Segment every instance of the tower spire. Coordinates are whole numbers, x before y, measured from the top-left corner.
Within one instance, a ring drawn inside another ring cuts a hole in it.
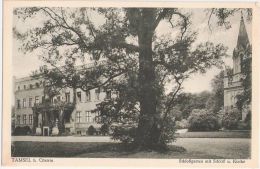
[[[237,42],[237,48],[242,48],[240,47],[245,48],[247,48],[245,47],[249,44],[249,40],[248,35],[246,30],[246,26],[245,25],[242,11],[241,10],[241,14],[240,25],[239,32]]]

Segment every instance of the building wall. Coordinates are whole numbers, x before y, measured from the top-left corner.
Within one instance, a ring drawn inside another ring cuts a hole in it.
[[[33,113],[32,108],[36,101],[37,100],[42,103],[43,89],[43,85],[39,82],[42,80],[32,80],[32,79],[27,77],[27,78],[16,79],[15,82],[15,126],[28,126],[32,128],[33,124]]]
[[[97,97],[97,93],[95,91],[98,89],[94,89],[90,91],[90,98],[87,98],[87,96],[86,92],[79,89],[76,90],[77,96],[77,103],[75,108],[71,116],[70,123],[65,123],[65,128],[71,132],[72,133],[85,135],[86,134],[88,129],[91,125],[95,127],[95,128],[99,128],[101,126],[97,122],[98,119],[95,117],[98,115],[97,112],[93,112],[94,109],[96,109],[96,104],[97,104],[106,99],[106,92],[101,90],[99,94],[99,97]],[[66,101],[66,93],[70,95],[70,102],[74,101],[73,100],[73,90],[68,88],[63,90],[59,96],[56,96],[56,98],[60,96],[62,100],[62,101]],[[80,93],[81,98],[78,97],[78,93]]]
[[[99,128],[101,126],[97,122],[98,119],[95,117],[98,115],[97,112],[93,112],[94,109],[96,109],[96,105],[107,98],[107,93],[101,89],[98,96],[98,89],[94,89],[90,91],[90,97],[87,97],[87,93],[79,89],[76,90],[77,96],[77,101],[75,109],[72,113],[71,118],[69,123],[65,123],[65,129],[72,133],[84,135],[87,133],[89,126],[93,125],[95,128]],[[15,113],[16,121],[15,126],[26,126],[33,127],[33,122],[29,124],[29,115],[33,116],[32,106],[29,106],[29,98],[32,98],[33,105],[35,102],[35,97],[38,97],[40,104],[44,95],[43,90],[44,92],[43,84],[44,82],[40,79],[36,80],[29,77],[26,78],[16,79],[15,82]],[[60,95],[55,96],[52,101],[54,105],[58,100],[65,102],[73,102],[73,89],[69,88],[60,90]],[[23,107],[23,99],[26,99],[26,103],[25,107]],[[26,117],[26,123],[23,123],[23,118],[24,114]],[[18,106],[18,100],[20,100],[20,109]],[[39,87],[36,87],[36,83],[40,83]],[[20,117],[20,124],[18,121],[18,117]],[[24,90],[24,84],[27,87]],[[30,88],[30,85],[34,86]]]

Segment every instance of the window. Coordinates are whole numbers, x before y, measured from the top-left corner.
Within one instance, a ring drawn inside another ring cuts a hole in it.
[[[17,115],[17,124],[20,124],[20,115]]]
[[[29,115],[29,124],[32,124],[33,118],[33,116],[31,115]]]
[[[76,123],[81,123],[81,119],[82,121],[81,116],[81,112],[79,111],[77,112],[76,113]]]
[[[86,122],[91,122],[91,112],[90,111],[86,111]]]
[[[27,107],[26,106],[26,98],[24,98],[23,101],[23,108]]]
[[[39,86],[39,83],[35,83],[36,88],[39,88],[40,84]]]
[[[33,85],[32,84],[29,85],[30,87],[31,90],[33,87]]]
[[[107,91],[106,92],[106,99],[111,99],[111,90]]]
[[[20,109],[21,108],[21,104],[19,98],[17,101],[17,109]]]
[[[77,92],[77,98],[80,103],[81,101],[81,92]]]
[[[20,90],[20,86],[18,86],[18,92]]]
[[[32,107],[32,98],[29,98],[29,107]]]
[[[39,104],[39,96],[35,96],[35,104]]]
[[[101,121],[100,114],[100,112],[98,111],[95,112],[95,117],[93,118],[93,122],[97,122],[97,123]]]
[[[99,94],[100,96],[100,88],[99,88],[95,90],[95,99],[98,100],[100,99]]]
[[[27,124],[26,123],[27,118],[26,115],[23,115],[23,124]]]
[[[26,85],[24,85],[24,90],[26,90]]]
[[[68,92],[69,93],[65,93],[65,98],[67,103],[71,102],[70,101],[70,93]]]
[[[90,91],[87,91],[86,94],[86,101],[91,101],[91,96]]]

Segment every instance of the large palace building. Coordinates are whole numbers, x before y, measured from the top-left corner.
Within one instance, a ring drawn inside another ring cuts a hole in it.
[[[228,109],[236,107],[237,97],[237,95],[241,93],[243,91],[242,82],[243,78],[242,77],[243,75],[241,71],[241,65],[243,60],[246,59],[251,59],[251,56],[246,56],[248,55],[246,51],[247,50],[251,47],[246,29],[246,28],[243,17],[241,16],[239,31],[238,36],[237,43],[236,47],[233,52],[233,68],[231,72],[229,73],[226,71],[224,79],[224,109]],[[241,120],[245,120],[247,113],[242,111],[241,116]]]
[[[42,135],[48,135],[52,134],[52,129],[57,126],[57,122],[59,118],[59,112],[55,115],[54,111],[55,103],[67,103],[68,107],[73,101],[73,89],[69,88],[63,89],[59,92],[60,94],[56,96],[52,99],[52,105],[44,109],[40,107],[44,102],[45,97],[44,94],[44,80],[30,77],[25,77],[18,79],[14,78],[14,85],[15,107],[15,127],[20,127],[29,126],[35,134]],[[96,109],[96,105],[105,99],[111,99],[111,91],[104,91],[99,88],[88,91],[90,92],[85,92],[79,89],[76,90],[76,104],[71,114],[70,118],[65,121],[65,130],[73,134],[86,135],[89,127],[92,126],[95,128],[100,128],[100,124],[96,123],[99,119],[98,116],[98,112],[92,111]]]

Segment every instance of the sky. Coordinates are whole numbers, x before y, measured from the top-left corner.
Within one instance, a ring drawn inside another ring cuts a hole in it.
[[[216,18],[211,18],[210,22],[212,26],[209,29],[208,22],[209,15],[208,17],[203,9],[192,9],[187,11],[192,13],[192,19],[191,17],[192,25],[192,30],[198,31],[198,36],[195,44],[208,41],[212,42],[216,44],[221,43],[228,47],[228,54],[230,57],[223,59],[226,65],[232,66],[232,52],[236,45],[238,36],[239,26],[241,16],[240,12],[229,18],[232,26],[229,30],[222,27],[216,27]],[[25,54],[18,50],[21,44],[17,39],[13,38],[13,54],[12,61],[13,65],[12,70],[13,75],[17,78],[24,77],[30,75],[33,70],[37,70],[44,62],[40,61],[37,55],[37,51],[29,54]],[[185,92],[196,93],[204,91],[211,91],[211,81],[220,71],[221,69],[213,68],[208,70],[205,74],[195,74],[191,76],[191,78],[186,80],[183,85],[183,89]],[[26,30],[28,28],[33,25],[37,25],[41,22],[41,18],[37,18],[29,22],[25,23],[18,19],[19,18],[14,17],[13,23],[15,27]],[[161,22],[158,26],[156,30],[158,35],[162,35],[170,33],[174,34],[173,30],[169,26],[169,24],[165,22]],[[248,34],[250,42],[251,40],[251,32],[252,27],[251,24],[245,21],[246,27]]]

